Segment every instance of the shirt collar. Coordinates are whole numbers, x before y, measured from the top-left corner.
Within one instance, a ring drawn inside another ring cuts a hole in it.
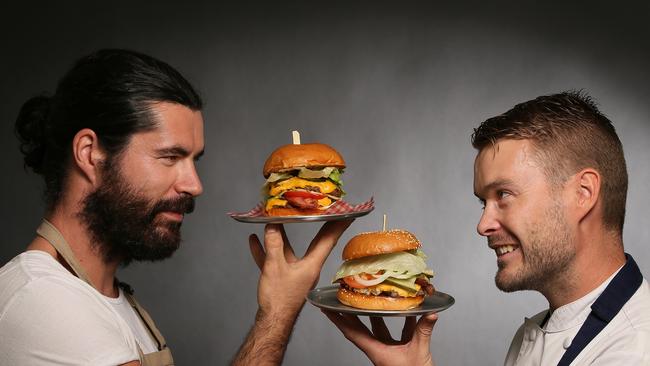
[[[543,329],[539,328],[541,323],[545,317],[548,311],[544,311],[530,318],[525,318],[525,326],[535,328],[545,333],[550,333],[561,332],[571,328],[582,324],[591,311],[591,306],[603,292],[607,286],[621,269],[622,266],[596,288],[584,296],[568,304],[562,306],[552,312],[550,317],[546,323]]]

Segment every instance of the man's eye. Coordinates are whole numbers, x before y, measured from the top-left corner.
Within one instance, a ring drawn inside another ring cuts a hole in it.
[[[498,191],[497,194],[500,200],[501,199],[505,198],[509,196],[510,196],[510,192],[504,191]]]
[[[179,156],[173,155],[168,155],[170,156],[165,156],[161,157],[165,162],[169,163],[173,163],[179,160]]]
[[[481,206],[481,209],[484,210],[485,208],[486,203],[485,200],[481,199],[479,199],[479,202]]]

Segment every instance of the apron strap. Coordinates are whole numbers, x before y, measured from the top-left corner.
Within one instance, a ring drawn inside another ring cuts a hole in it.
[[[65,260],[79,278],[88,283],[91,287],[96,288],[91,282],[87,274],[81,265],[79,264],[74,255],[71,248],[62,235],[54,225],[44,218],[37,230],[37,234],[47,240]]]
[[[159,330],[156,326],[154,321],[148,313],[137,301],[133,295],[133,291],[130,286],[124,283],[120,282],[120,286],[123,290],[125,296],[129,303],[139,315],[155,340],[158,344],[158,349],[161,350],[167,347],[166,341]]]
[[[133,290],[126,284],[119,283],[122,288],[126,298],[141,318],[158,344],[158,352],[143,354],[139,346],[138,349],[142,366],[173,366],[174,364],[171,352],[164,338],[156,326],[153,320],[150,316],[140,305],[133,296]],[[96,288],[90,280],[87,274],[74,255],[71,248],[62,235],[51,222],[44,218],[37,230],[37,234],[47,240],[65,260],[79,278],[89,284],[91,287]]]
[[[632,257],[626,253],[626,263],[616,276],[612,280],[591,307],[592,310],[584,324],[582,326],[559,362],[557,366],[569,366],[579,354],[607,325],[618,313],[627,302],[634,294],[641,285],[643,281],[643,277],[637,265]]]
[[[142,362],[142,366],[174,366],[174,363],[171,351],[167,345],[166,341],[150,316],[142,306],[138,303],[133,295],[133,290],[126,283],[120,283],[120,284],[126,297],[130,304],[139,315],[151,334],[158,344],[158,352],[143,354],[139,346],[138,349]]]

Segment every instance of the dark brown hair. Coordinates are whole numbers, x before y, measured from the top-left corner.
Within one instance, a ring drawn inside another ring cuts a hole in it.
[[[499,139],[526,139],[531,141],[535,150],[535,158],[542,166],[549,181],[556,186],[562,184],[572,175],[582,169],[589,167],[597,170],[601,174],[602,184],[600,194],[604,207],[603,221],[606,228],[622,232],[624,221],[628,178],[622,145],[610,120],[600,112],[592,98],[583,92],[568,91],[558,94],[544,96],[519,104],[503,114],[486,120],[473,132],[471,139],[472,145],[480,151],[487,146],[493,146]]]
[[[150,107],[156,102],[171,102],[181,104],[193,110],[200,110],[202,106],[201,98],[186,79],[177,71],[169,65],[152,57],[133,51],[118,49],[103,49],[79,59],[71,70],[61,79],[53,96],[37,96],[30,99],[22,106],[15,124],[15,132],[20,141],[20,149],[24,156],[24,164],[38,174],[42,175],[45,181],[45,197],[48,210],[53,208],[61,198],[71,152],[70,144],[75,134],[83,128],[91,128],[97,135],[101,145],[112,159],[123,152],[132,134],[154,129],[157,122]]]

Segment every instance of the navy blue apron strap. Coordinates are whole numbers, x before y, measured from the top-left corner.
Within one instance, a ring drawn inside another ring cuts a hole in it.
[[[575,337],[559,362],[557,366],[569,366],[579,354],[607,325],[617,314],[638,289],[643,281],[643,277],[637,265],[632,257],[626,253],[626,263],[616,276],[612,280],[591,307],[592,310],[584,324],[581,327]]]

